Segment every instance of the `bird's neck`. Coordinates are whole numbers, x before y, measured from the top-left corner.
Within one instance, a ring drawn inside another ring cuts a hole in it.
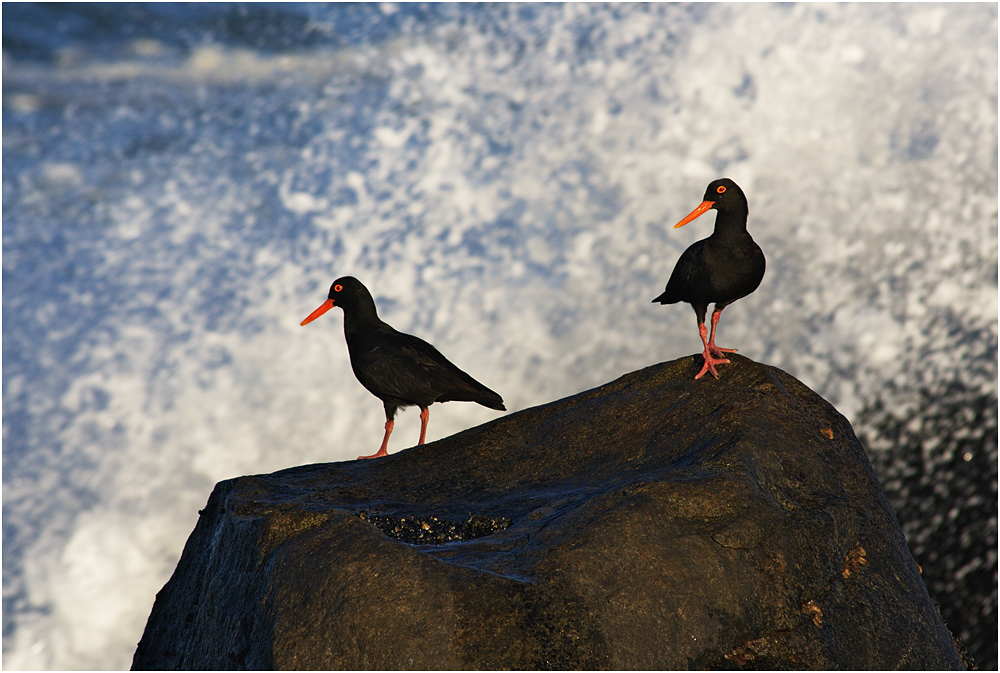
[[[747,235],[747,221],[748,211],[744,208],[728,208],[725,210],[719,210],[716,219],[714,234],[717,237],[723,238],[731,236]]]
[[[344,311],[344,325],[345,335],[349,341],[355,336],[369,333],[375,330],[384,324],[378,316],[374,302],[368,303],[366,302],[351,306],[349,309]]]

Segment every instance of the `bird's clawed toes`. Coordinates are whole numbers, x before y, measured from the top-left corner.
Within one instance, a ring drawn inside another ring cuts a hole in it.
[[[380,451],[374,454],[366,456],[359,456],[357,460],[366,459],[371,459],[381,457],[388,455],[387,450],[383,447]]]
[[[703,365],[698,374],[694,377],[696,380],[701,378],[706,372],[710,373],[714,378],[719,379],[719,375],[714,365],[723,364],[728,364],[730,361],[724,358],[715,358],[707,352],[703,354]]]

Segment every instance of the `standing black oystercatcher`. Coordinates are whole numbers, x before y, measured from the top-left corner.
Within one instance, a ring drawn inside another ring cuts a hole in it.
[[[713,341],[722,310],[729,304],[754,292],[761,283],[765,270],[765,257],[746,229],[748,210],[746,197],[737,184],[727,177],[710,182],[701,204],[673,227],[678,228],[692,221],[710,209],[718,211],[713,235],[691,245],[680,257],[662,294],[654,299],[652,303],[670,304],[683,301],[691,304],[697,316],[700,335],[704,345],[704,365],[694,379],[700,378],[707,371],[718,379],[715,365],[730,362],[724,355],[738,350],[718,348]],[[711,334],[708,340],[705,319],[708,303],[714,303]]]
[[[435,402],[458,401],[473,401],[492,409],[506,411],[502,398],[451,363],[433,346],[417,337],[399,332],[378,318],[374,300],[366,287],[354,277],[346,276],[334,281],[325,302],[300,323],[305,326],[336,305],[344,309],[344,329],[353,371],[361,384],[370,392],[383,401],[386,418],[384,438],[378,453],[358,458],[374,458],[387,455],[387,446],[394,424],[394,416],[399,407],[415,405],[420,407],[421,430],[418,445],[424,444],[429,416],[428,407]]]

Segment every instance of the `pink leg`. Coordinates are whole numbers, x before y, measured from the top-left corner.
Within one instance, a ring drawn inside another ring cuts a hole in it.
[[[703,323],[699,323],[699,332],[705,348],[703,355],[704,364],[702,368],[694,378],[698,379],[704,375],[706,371],[712,374],[718,380],[719,375],[715,368],[715,365],[729,363],[729,360],[724,358],[717,359],[713,357],[709,343],[707,339],[708,335],[708,330]],[[713,319],[713,323],[718,322]]]
[[[721,310],[717,310],[713,312],[711,320],[712,327],[710,336],[707,347],[713,356],[720,358],[725,358],[725,354],[738,352],[738,349],[727,349],[718,347],[715,345],[714,338],[717,326],[721,316]]]
[[[367,456],[359,456],[359,459],[367,459],[380,457],[388,455],[387,450],[388,442],[394,426],[394,420],[387,419],[385,426],[385,434],[380,448],[377,453]]]
[[[423,445],[425,442],[426,432],[429,419],[429,409],[426,407],[421,407],[420,417],[421,423],[421,427],[418,445]]]

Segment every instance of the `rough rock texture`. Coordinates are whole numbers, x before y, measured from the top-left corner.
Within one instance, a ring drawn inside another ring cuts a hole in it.
[[[737,668],[960,669],[963,663],[928,594],[870,464],[846,419],[792,376],[736,355],[721,371],[721,380],[691,380],[701,361],[695,356],[646,368],[588,392],[511,415],[434,443],[374,460],[308,466],[217,484],[173,576],[158,596],[133,662],[134,668],[449,669],[638,669]]]

